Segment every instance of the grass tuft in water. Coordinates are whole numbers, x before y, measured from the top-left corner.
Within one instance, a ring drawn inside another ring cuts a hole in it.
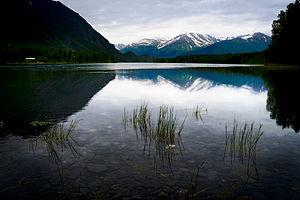
[[[127,128],[129,119],[129,117],[127,113],[126,108],[124,108],[123,115],[122,119],[124,128],[126,132]]]
[[[1,119],[0,122],[0,140],[2,136],[3,138],[5,134],[3,128],[4,130],[4,123]]]
[[[48,156],[50,160],[54,164],[56,168],[57,176],[52,175],[54,179],[49,179],[48,183],[50,188],[54,187],[57,183],[60,188],[59,195],[58,199],[73,199],[74,189],[78,189],[77,193],[81,193],[81,172],[80,174],[79,185],[74,186],[75,182],[70,181],[74,178],[69,177],[69,167],[73,166],[75,163],[64,165],[68,162],[64,162],[64,156],[63,152],[67,151],[73,154],[74,158],[78,158],[79,153],[77,149],[79,145],[77,141],[73,137],[73,133],[77,126],[77,121],[72,121],[67,125],[64,123],[53,124],[53,122],[36,121],[30,124],[35,127],[43,127],[43,129],[48,128],[40,136],[33,138],[29,140],[31,146],[30,147],[34,154],[36,150],[42,148],[47,150]],[[80,164],[76,167],[80,168],[82,166]]]
[[[207,189],[208,188],[201,188],[199,185],[199,178],[200,170],[203,169],[206,162],[205,161],[199,166],[198,166],[197,170],[193,172],[191,177],[190,180],[187,185],[183,186],[178,192],[179,192],[179,199],[194,200],[198,199],[202,199],[202,197]]]
[[[0,121],[0,128],[1,130],[4,126],[4,123],[1,119]]]
[[[46,147],[49,157],[55,161],[55,162],[60,161],[60,159],[59,152],[63,152],[67,149],[71,151],[74,156],[79,154],[78,153],[75,147],[78,145],[77,141],[72,137],[72,133],[73,133],[77,125],[76,121],[71,121],[66,130],[64,124],[59,124],[53,125],[49,128],[41,135],[31,140],[32,148],[33,152],[35,148],[35,146],[39,143],[40,143]]]
[[[178,153],[178,149],[181,155],[182,154],[183,144],[181,138],[181,134],[184,128],[185,120],[179,125],[178,119],[173,107],[164,106],[160,106],[159,111],[157,122],[154,129],[153,136],[155,143],[155,150],[156,154],[155,159],[155,164],[159,159],[163,164],[167,161],[168,166],[171,166],[171,162]]]
[[[130,118],[125,111],[123,117],[123,123],[126,122],[126,125],[123,127],[127,127],[127,122],[130,122],[131,127],[136,131],[137,137],[141,136],[144,141],[144,153],[148,152],[149,157],[150,156],[152,147],[154,146],[155,154],[154,158],[155,166],[160,159],[163,165],[167,162],[169,167],[176,154],[179,148],[181,154],[181,152],[183,147],[182,142],[180,137],[184,127],[185,120],[180,124],[178,123],[178,119],[173,107],[163,105],[159,107],[159,113],[158,111],[157,121],[153,119],[151,112],[147,104],[144,103],[139,106],[133,109],[132,115]]]
[[[39,128],[47,127],[55,124],[54,123],[53,121],[32,121],[30,124],[32,127]]]
[[[246,160],[249,165],[250,160],[254,165],[256,161],[256,153],[257,145],[264,132],[262,129],[262,125],[259,125],[256,129],[253,121],[251,124],[246,123],[242,126],[239,126],[235,119],[234,121],[232,129],[229,132],[227,124],[225,126],[225,130],[226,138],[225,142],[224,159],[226,158],[226,154],[230,156],[231,162],[236,159],[242,163]]]
[[[192,114],[194,118],[198,121],[201,120],[199,121],[203,121],[203,114],[206,113],[207,113],[207,109],[203,110],[205,109],[201,109],[201,106],[197,105],[197,106],[193,108],[193,110]]]

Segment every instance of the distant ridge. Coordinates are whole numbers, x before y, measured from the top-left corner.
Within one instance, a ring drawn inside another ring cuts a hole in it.
[[[226,39],[216,38],[210,35],[195,33],[185,33],[187,34],[182,34],[171,39],[144,39],[138,42],[129,45],[119,44],[117,46],[120,51],[124,53],[125,52],[130,51],[138,55],[143,55],[159,57],[174,57],[184,55],[201,55],[237,53],[247,53],[261,51],[265,50],[271,42],[271,37],[268,36],[262,33],[257,33],[225,38]]]
[[[188,53],[186,54],[193,55],[215,55],[226,54],[239,53],[243,53],[260,52],[266,50],[271,42],[271,37],[268,36],[262,33],[256,33],[252,34],[242,35],[240,36],[228,38],[217,43],[211,45],[205,48],[196,50]]]

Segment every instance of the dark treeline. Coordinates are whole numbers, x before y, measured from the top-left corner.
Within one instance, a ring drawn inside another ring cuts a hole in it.
[[[146,56],[138,56],[131,52],[128,52],[123,54],[119,53],[113,54],[101,51],[91,50],[75,50],[67,48],[63,48],[51,47],[35,44],[19,44],[11,46],[5,47],[0,48],[0,64],[6,64],[27,63],[26,58],[36,58],[32,61],[27,61],[30,63],[90,63],[103,62],[107,63],[112,62],[150,62],[154,59]]]
[[[256,52],[254,53],[247,53],[235,54],[215,55],[198,55],[180,56],[173,58],[167,58],[155,59],[154,62],[164,62],[185,63],[214,63],[235,64],[262,64],[266,63],[266,52]]]
[[[269,48],[270,56],[269,58],[271,63],[295,64],[300,64],[300,56],[299,52],[300,44],[300,29],[299,25],[300,19],[300,1],[296,0],[295,2],[288,5],[286,11],[281,11],[279,15],[277,20],[274,20],[272,27],[272,42]]]
[[[62,48],[51,47],[39,45],[33,45],[27,44],[29,45],[16,45],[4,47],[0,48],[0,63],[6,63],[4,64],[13,63],[22,63],[26,61],[25,58],[34,57],[36,62],[62,62],[70,63],[93,62],[114,62],[114,57],[110,54],[105,52],[97,51],[82,50],[78,51],[70,49]]]

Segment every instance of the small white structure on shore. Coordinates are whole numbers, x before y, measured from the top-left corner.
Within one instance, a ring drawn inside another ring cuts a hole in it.
[[[29,57],[24,59],[27,61],[35,61],[36,59],[37,58]]]

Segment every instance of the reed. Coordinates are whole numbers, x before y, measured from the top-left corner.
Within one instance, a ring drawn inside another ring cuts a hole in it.
[[[178,154],[182,155],[183,145],[181,138],[181,134],[184,127],[186,117],[180,125],[178,119],[173,107],[164,106],[160,106],[159,111],[157,122],[154,129],[153,135],[155,143],[155,164],[159,159],[163,165],[168,164],[168,167],[170,167],[173,160],[176,156]]]
[[[70,176],[68,175],[69,167],[73,166],[74,163],[68,164],[66,167],[66,163],[63,160],[63,152],[68,151],[72,153],[75,158],[78,158],[79,153],[77,150],[79,143],[73,138],[73,134],[77,126],[77,121],[72,121],[67,125],[64,123],[52,124],[52,125],[48,122],[37,121],[33,123],[32,122],[32,126],[39,127],[43,127],[51,125],[43,134],[37,137],[33,138],[29,140],[32,150],[35,151],[39,147],[45,148],[48,154],[49,159],[54,165],[56,169],[57,176],[52,176],[55,177],[54,183],[51,178],[48,182],[51,188],[56,185],[60,187],[58,199],[73,199],[74,191],[75,187],[77,190],[77,186],[71,180]],[[81,175],[80,177],[78,189],[80,194],[81,193],[80,189],[82,188],[81,183]],[[79,169],[81,166],[79,163]]]
[[[225,126],[225,133],[226,137],[225,141],[224,158],[225,160],[226,155],[229,155],[231,159],[231,162],[236,159],[237,159],[242,163],[245,161],[249,162],[252,161],[252,164],[255,164],[256,158],[256,153],[257,145],[264,132],[262,129],[262,125],[259,125],[256,129],[253,121],[251,124],[246,123],[242,126],[240,127],[236,121],[235,119],[233,125],[231,132],[228,129],[227,123]]]
[[[129,117],[127,113],[126,108],[124,108],[122,120],[123,121],[123,125],[126,132],[127,129],[128,121],[129,121]]]
[[[178,119],[173,107],[163,105],[159,107],[158,115],[156,120],[154,120],[148,104],[144,103],[134,108],[130,117],[124,111],[123,118],[123,123],[126,122],[126,125],[123,127],[127,127],[127,123],[130,122],[131,127],[136,131],[137,135],[141,137],[144,141],[144,147],[143,151],[144,153],[148,152],[149,157],[153,146],[155,151],[154,158],[154,163],[157,164],[160,160],[164,166],[167,162],[169,166],[176,155],[179,148],[180,154],[183,147],[182,142],[180,137],[184,127],[185,120],[180,124],[178,123]]]
[[[197,170],[193,172],[191,177],[190,180],[186,186],[183,186],[181,190],[180,191],[181,195],[180,195],[179,199],[185,199],[190,200],[203,199],[200,197],[204,195],[202,194],[208,189],[206,188],[200,188],[199,183],[198,185],[199,180],[199,176],[200,170],[204,168],[206,162],[205,161],[199,166],[198,166]]]
[[[76,151],[76,146],[79,145],[76,140],[72,137],[72,135],[77,125],[77,122],[73,121],[72,120],[66,130],[65,125],[60,123],[60,124],[53,125],[49,128],[41,135],[35,138],[30,141],[31,143],[32,150],[34,151],[37,145],[37,144],[41,144],[46,147],[49,157],[55,161],[55,162],[60,161],[60,159],[59,152],[63,152],[67,149],[71,151],[71,153],[75,156],[79,154],[77,150]]]
[[[0,130],[4,127],[4,123],[1,119],[0,122]]]
[[[180,137],[182,131],[184,127],[185,119],[179,127],[178,122],[178,120],[173,107],[164,106],[160,106],[159,113],[159,115],[155,130],[154,135],[157,139],[157,141],[163,142],[169,145],[175,145],[176,143],[176,138]]]
[[[4,125],[4,123],[1,119],[0,124],[0,138],[5,136]]]
[[[207,109],[201,109],[201,106],[197,105],[197,106],[193,108],[192,114],[194,118],[198,121],[201,120],[199,121],[203,121],[203,114],[206,113],[207,113]]]
[[[55,124],[55,122],[51,121],[33,121],[29,124],[33,127],[38,128],[48,127],[51,126]]]

